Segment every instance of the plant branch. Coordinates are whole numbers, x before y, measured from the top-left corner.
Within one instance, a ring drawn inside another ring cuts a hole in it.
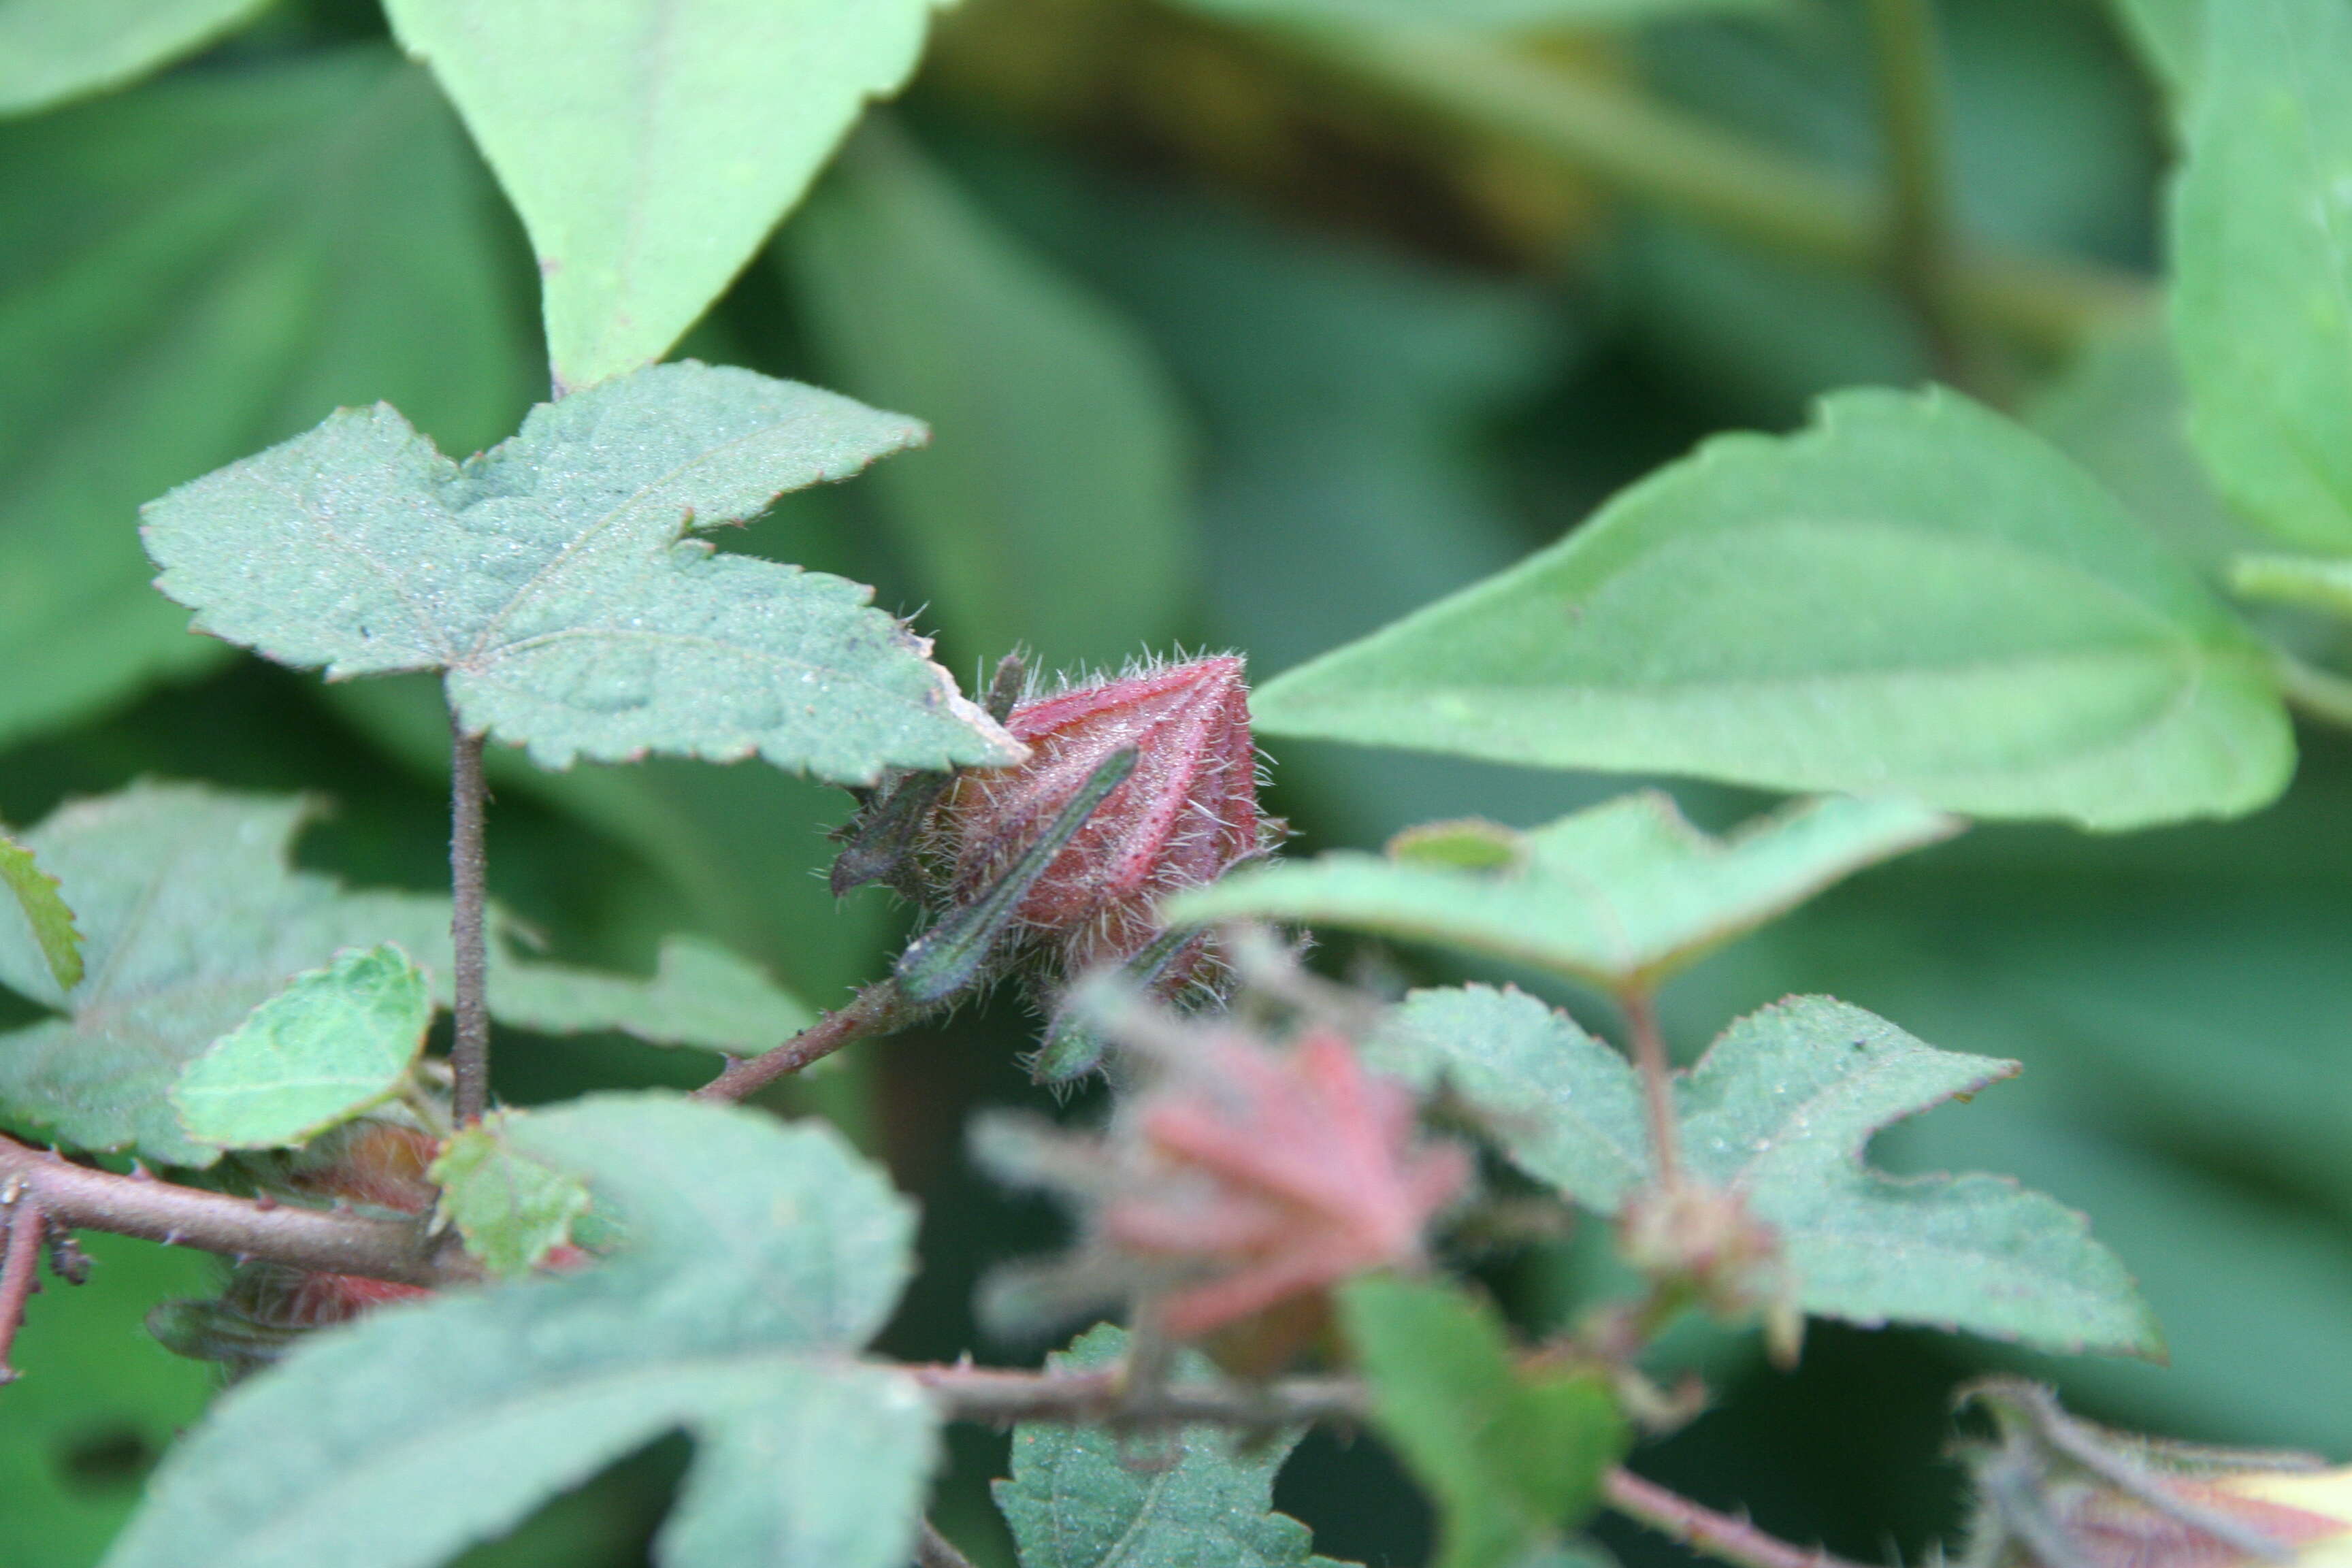
[[[1294,1378],[1262,1384],[1163,1383],[1146,1391],[1133,1385],[1123,1364],[1095,1372],[1034,1372],[994,1369],[960,1363],[909,1366],[906,1368],[953,1419],[998,1426],[1024,1421],[1097,1422],[1130,1429],[1207,1424],[1273,1428],[1318,1420],[1360,1421],[1369,1413],[1369,1398],[1362,1383],[1349,1377]]]
[[[1649,1130],[1660,1186],[1671,1188],[1679,1182],[1678,1124],[1673,1097],[1671,1066],[1652,996],[1645,991],[1629,991],[1618,997],[1633,1043],[1635,1064],[1643,1084]]]
[[[1767,1534],[1743,1517],[1717,1512],[1619,1467],[1604,1476],[1603,1497],[1610,1507],[1667,1535],[1693,1550],[1742,1568],[1860,1568],[1855,1564],[1819,1548],[1805,1549]]]
[[[2339,727],[2352,728],[2352,679],[2315,666],[2282,649],[2273,649],[2273,662],[2284,694],[2290,704],[2307,717]]]
[[[28,1299],[37,1287],[37,1276],[47,1223],[39,1201],[19,1179],[11,1178],[0,1187],[0,1216],[5,1223],[5,1250],[0,1250],[0,1384],[14,1382],[21,1375],[10,1363],[16,1336],[22,1324]]]
[[[1941,379],[1968,390],[1973,378],[1951,272],[1954,237],[1945,163],[1945,121],[1932,15],[1927,0],[1867,0],[1886,174],[1887,196],[1883,261],[1890,284],[1917,321]]]
[[[865,987],[849,1004],[824,1016],[783,1044],[758,1057],[735,1060],[710,1082],[693,1091],[692,1098],[709,1100],[739,1100],[782,1077],[800,1071],[859,1038],[890,1032],[912,1020],[918,1010],[906,1004],[894,980],[886,979]]]
[[[55,1224],[194,1247],[229,1257],[259,1258],[310,1271],[348,1274],[430,1287],[478,1279],[480,1272],[459,1249],[435,1243],[420,1221],[397,1220],[247,1199],[145,1177],[121,1175],[72,1163],[59,1156],[0,1136],[0,1190],[17,1187],[20,1203],[32,1202]]]
[[[483,769],[484,737],[468,733],[453,707],[451,711],[452,741],[451,873],[453,902],[452,938],[454,952],[454,1038],[451,1054],[453,1117],[460,1128],[479,1121],[488,1110],[489,1090],[489,1023],[487,997],[486,878],[485,819],[487,795]]]

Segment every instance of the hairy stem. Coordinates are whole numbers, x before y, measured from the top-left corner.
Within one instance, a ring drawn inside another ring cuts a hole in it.
[[[1649,1130],[1660,1186],[1672,1187],[1680,1180],[1677,1120],[1673,1099],[1671,1066],[1652,996],[1645,991],[1631,991],[1619,997],[1633,1047],[1634,1060],[1643,1089]]]
[[[973,1563],[927,1517],[920,1523],[914,1556],[914,1568],[974,1568]]]
[[[1717,1512],[1618,1467],[1606,1473],[1602,1493],[1608,1506],[1669,1536],[1696,1552],[1743,1568],[1858,1568],[1855,1564],[1819,1548],[1802,1548],[1768,1534],[1742,1517]]]
[[[1889,282],[1919,325],[1940,379],[1967,390],[1977,390],[1953,278],[1954,241],[1945,159],[1945,121],[1932,14],[1927,0],[1867,0],[1886,170],[1887,195],[1884,261]]]
[[[0,1192],[15,1187],[20,1204],[33,1203],[55,1224],[189,1246],[225,1256],[258,1258],[309,1271],[351,1274],[415,1285],[442,1285],[479,1279],[479,1270],[458,1249],[435,1244],[423,1224],[260,1202],[139,1176],[125,1176],[74,1164],[57,1155],[0,1136]]]
[[[47,1223],[38,1199],[30,1193],[28,1184],[12,1177],[0,1189],[0,1220],[5,1224],[5,1250],[0,1250],[0,1385],[16,1380],[21,1374],[11,1365],[10,1355],[30,1296],[37,1288],[37,1270]]]
[[[737,1100],[751,1095],[778,1079],[797,1072],[860,1038],[893,1031],[912,1020],[919,1011],[905,1003],[894,981],[886,979],[865,987],[849,1004],[827,1015],[783,1044],[758,1057],[736,1060],[712,1080],[693,1092],[693,1098],[710,1100]]]
[[[488,1110],[489,1090],[489,1022],[487,995],[486,878],[485,819],[487,795],[483,772],[483,736],[468,733],[453,708],[451,838],[454,967],[453,1116],[460,1128],[479,1121]]]

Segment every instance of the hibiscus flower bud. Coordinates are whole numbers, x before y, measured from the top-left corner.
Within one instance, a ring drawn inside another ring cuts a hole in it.
[[[1029,761],[1012,768],[960,773],[933,818],[933,840],[947,904],[952,910],[976,907],[1017,871],[1031,872],[1011,915],[1016,939],[1064,976],[1134,958],[1162,934],[1156,904],[1171,891],[1213,881],[1235,863],[1266,852],[1284,830],[1259,812],[1256,765],[1240,657],[1220,655],[1070,687],[1013,706],[1004,726],[1032,749]],[[1094,808],[1040,871],[1020,864],[1119,752],[1135,752],[1131,772]],[[1206,945],[1196,939],[1160,970],[1157,988],[1166,993],[1200,975]]]

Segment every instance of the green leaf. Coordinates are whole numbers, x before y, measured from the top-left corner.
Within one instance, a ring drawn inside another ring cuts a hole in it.
[[[2128,1275],[2076,1214],[2002,1177],[1981,1174],[1890,1178],[1862,1163],[1869,1139],[1889,1124],[2016,1074],[2018,1063],[1936,1050],[1864,1010],[1822,997],[1796,997],[1735,1022],[1675,1088],[1683,1159],[1691,1176],[1742,1195],[1753,1215],[1777,1230],[1802,1307],[1811,1313],[1873,1326],[1888,1321],[1924,1323],[2054,1350],[2161,1354],[2160,1334]],[[1414,993],[1375,1051],[1376,1065],[1423,1084],[1444,1080],[1479,1117],[1516,1164],[1591,1208],[1612,1215],[1653,1175],[1648,1138],[1633,1069],[1561,1015],[1517,992],[1475,987]]]
[[[2352,100],[2340,89],[2352,68],[2352,10],[2337,0],[2236,0],[2206,7],[2202,79],[2190,118],[2186,167],[2174,190],[2174,330],[2193,405],[2191,433],[2223,491],[2254,521],[2306,549],[2352,552]]]
[[[1304,1432],[1295,1429],[1254,1438],[1212,1426],[1187,1426],[1154,1439],[1167,1447],[1149,1468],[1135,1464],[1129,1441],[1101,1427],[1056,1423],[1023,1423],[1013,1432],[1012,1478],[993,1482],[993,1498],[1013,1531],[1022,1568],[1187,1568],[1204,1563],[1250,1564],[1252,1568],[1340,1568],[1329,1560],[1314,1556],[1308,1527],[1271,1509],[1275,1477]],[[1126,1331],[1103,1324],[1047,1359],[1052,1370],[1097,1370],[1115,1364],[1127,1352]],[[1176,1376],[1190,1381],[1213,1375],[1206,1358],[1189,1351],[1180,1357]]]
[[[1519,864],[1487,869],[1433,862],[1415,838],[1385,858],[1352,850],[1243,870],[1210,887],[1179,895],[1164,907],[1171,921],[1200,925],[1230,919],[1269,918],[1340,926],[1462,947],[1563,972],[1613,990],[1647,989],[1674,970],[1763,923],[1856,869],[1951,836],[1958,822],[1906,801],[1820,798],[1758,821],[1729,839],[1712,838],[1685,821],[1669,795],[1652,790],[1624,796],[1514,837]]]
[[[436,1001],[448,1005],[450,908],[446,898],[389,891],[349,892],[331,879],[290,868],[290,845],[315,805],[303,798],[237,795],[192,785],[147,784],[62,808],[23,839],[54,872],[83,923],[89,974],[75,987],[58,986],[29,931],[0,922],[0,984],[58,1016],[0,1035],[0,1110],[86,1150],[132,1149],[156,1163],[207,1166],[220,1150],[188,1137],[166,1096],[190,1061],[295,978],[348,949],[394,941],[432,975]],[[519,1025],[547,1030],[622,1028],[647,1038],[739,1048],[749,1019],[798,1009],[779,993],[761,997],[746,968],[719,970],[709,955],[646,984],[519,963],[502,939],[491,943],[491,1005],[516,1001]],[[683,982],[698,977],[725,984],[724,994],[685,995]],[[706,1025],[727,1037],[701,1040]]]
[[[877,472],[870,491],[918,570],[945,629],[963,649],[990,657],[1025,643],[1047,667],[1108,666],[1165,639],[1192,594],[1184,424],[1170,381],[1135,330],[990,219],[902,134],[870,125],[780,238],[780,256],[832,380],[862,399],[918,411],[937,427],[934,444]]]
[[[573,1222],[590,1210],[591,1194],[581,1179],[519,1151],[508,1131],[519,1113],[497,1113],[458,1132],[446,1142],[427,1173],[442,1189],[437,1217],[457,1228],[467,1251],[499,1279],[526,1276],[554,1248],[570,1241]]]
[[[801,384],[691,362],[649,369],[533,410],[518,436],[460,467],[387,406],[339,412],[312,432],[181,488],[146,507],[144,534],[165,594],[197,611],[195,626],[296,668],[325,667],[330,679],[405,670],[445,669],[450,703],[470,728],[529,748],[535,763],[560,770],[580,758],[627,761],[651,751],[730,761],[751,755],[839,782],[869,783],[889,765],[1003,764],[1023,752],[926,655],[927,646],[870,604],[871,591],[841,579],[713,549],[688,532],[752,517],[782,493],[846,475],[922,437],[914,423]]]
[[[493,967],[488,988],[493,1009],[505,1023],[553,1035],[613,1029],[656,1045],[698,1047],[738,1055],[757,1054],[781,1043],[815,1021],[815,1015],[799,1001],[778,989],[763,972],[718,944],[698,937],[677,936],[662,942],[655,975],[648,982],[562,965],[508,963]]]
[[[904,1568],[934,1457],[938,1414],[908,1375],[853,1357],[887,1318],[909,1271],[913,1211],[829,1129],[665,1095],[603,1095],[508,1121],[504,1133],[520,1154],[587,1179],[625,1218],[627,1245],[597,1267],[386,1310],[310,1342],[223,1400],[159,1469],[145,1506],[105,1560],[106,1568],[421,1568],[519,1523],[537,1504],[671,1430],[694,1436],[698,1458],[656,1547],[667,1568]]]
[[[80,934],[75,924],[73,912],[63,900],[56,880],[40,868],[31,849],[0,833],[0,880],[13,895],[34,944],[37,947],[57,986],[68,990],[81,980],[84,971]]]
[[[266,1149],[297,1145],[397,1094],[421,1054],[434,1011],[427,978],[395,944],[341,953],[329,965],[298,975],[284,990],[255,1008],[241,1024],[190,1060],[169,1095],[186,1133],[196,1142],[224,1149]]]
[[[386,7],[400,42],[432,66],[521,216],[540,260],[550,353],[560,386],[581,387],[659,359],[722,291],[803,192],[868,99],[897,90],[918,61],[933,0],[698,0],[683,6],[658,0],[390,0]]]
[[[2200,73],[2205,0],[2113,0],[2113,7],[2141,60],[2164,89],[2177,110],[2192,101]]]
[[[1771,10],[1785,0],[1185,0],[1193,9],[1249,21],[1369,26],[1403,25],[1518,31],[1548,27],[1626,25],[1660,17],[1705,12]]]
[[[2352,617],[2352,559],[2301,557],[2263,554],[2241,556],[2231,563],[2231,586],[2248,598],[2298,605],[2342,617]]]
[[[269,0],[7,0],[0,5],[0,116],[37,111],[75,98],[121,86],[207,44],[259,12]]]
[[[54,727],[117,701],[152,681],[214,668],[225,650],[187,634],[185,616],[157,595],[133,526],[140,501],[310,425],[335,405],[392,397],[431,433],[467,451],[509,429],[527,404],[531,361],[508,279],[507,245],[478,164],[428,78],[384,49],[365,47],[181,78],[0,131],[0,741]]]
[[[1603,1474],[1630,1447],[1631,1431],[1605,1382],[1591,1373],[1519,1373],[1501,1321],[1490,1306],[1451,1285],[1375,1275],[1349,1282],[1338,1295],[1343,1330],[1372,1392],[1374,1424],[1440,1507],[1442,1532],[1434,1568],[1507,1568],[1548,1546],[1595,1510]]]
[[[2034,436],[1953,394],[1856,391],[1825,399],[1816,426],[1794,437],[1724,437],[1622,494],[1565,540],[1513,568],[1281,677],[1257,691],[1253,710],[1265,732],[1422,749],[1534,765],[1683,773],[1771,787],[1907,795],[1979,816],[2056,816],[2108,830],[2253,809],[2275,796],[2292,770],[2292,736],[2263,652],[2245,628],[2101,488]]]

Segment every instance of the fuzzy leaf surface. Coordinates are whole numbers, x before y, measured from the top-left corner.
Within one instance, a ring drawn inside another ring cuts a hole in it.
[[[421,1054],[435,1011],[427,978],[395,944],[341,953],[329,965],[302,973],[188,1063],[170,1094],[184,1130],[196,1142],[224,1149],[268,1149],[298,1144],[396,1094]]]
[[[0,4],[0,115],[37,112],[75,98],[118,87],[197,49],[259,11],[268,0],[6,0]]]
[[[2174,193],[2172,318],[2183,373],[2191,395],[2190,433],[2224,493],[2254,521],[2306,549],[2352,552],[2352,101],[2341,88],[2352,68],[2352,10],[2336,0],[2231,0],[2205,6],[2202,58],[2183,172]]]
[[[1234,1433],[1209,1426],[1186,1427],[1170,1435],[1171,1465],[1138,1468],[1121,1439],[1102,1428],[1059,1423],[1023,1423],[1013,1429],[1011,1478],[993,1482],[994,1500],[1013,1531],[1022,1568],[1186,1568],[1210,1563],[1239,1568],[1341,1568],[1313,1553],[1309,1528],[1272,1510],[1274,1479],[1303,1433],[1286,1430],[1272,1440],[1245,1445]],[[1047,1361],[1052,1369],[1101,1369],[1125,1354],[1127,1331],[1104,1324],[1087,1331]],[[1207,1359],[1189,1351],[1180,1357],[1178,1377],[1196,1380],[1212,1374]]]
[[[450,702],[470,728],[529,748],[535,763],[558,770],[579,759],[631,760],[654,751],[730,762],[751,755],[840,782],[870,783],[884,767],[1005,763],[1022,753],[859,584],[752,557],[718,552],[689,532],[754,517],[781,493],[846,476],[923,437],[918,424],[799,384],[688,362],[653,368],[535,409],[516,437],[461,465],[444,457],[390,406],[339,412],[311,432],[175,490],[146,508],[144,535],[165,594],[197,612],[194,626],[297,668],[325,668],[330,679],[407,670],[445,669]]]
[[[570,1241],[573,1223],[589,1210],[593,1197],[584,1180],[521,1152],[508,1131],[517,1113],[497,1113],[449,1138],[427,1173],[441,1188],[439,1217],[457,1227],[468,1252],[500,1279],[527,1275],[558,1246]]]
[[[1664,793],[1641,791],[1538,828],[1492,841],[1515,852],[1513,864],[1492,869],[1439,863],[1423,847],[1384,858],[1350,850],[1251,868],[1170,901],[1169,918],[1186,924],[1259,917],[1334,925],[1456,946],[1561,971],[1608,988],[1645,987],[1683,964],[1765,922],[1852,871],[1948,837],[1961,825],[1934,810],[1899,800],[1820,799],[1755,823],[1728,839],[1716,839],[1689,824]]]
[[[666,1568],[904,1568],[934,1457],[938,1414],[905,1374],[854,1357],[887,1319],[908,1275],[913,1211],[830,1129],[656,1094],[595,1096],[509,1122],[505,1132],[520,1153],[585,1179],[623,1215],[628,1237],[618,1254],[590,1268],[382,1311],[309,1343],[223,1399],[158,1470],[144,1507],[105,1560],[106,1568],[425,1568],[517,1523],[540,1503],[665,1433],[684,1429],[697,1439],[697,1459],[656,1549]]]
[[[501,1020],[518,1026],[554,1035],[615,1029],[655,1045],[697,1047],[737,1055],[754,1054],[778,1045],[815,1020],[811,1009],[777,987],[762,971],[718,943],[693,936],[675,936],[662,942],[655,974],[648,981],[553,963],[493,965],[489,984],[491,1005]]]
[[[1862,1157],[1871,1137],[1889,1124],[2016,1074],[2017,1063],[1937,1050],[1861,1009],[1825,998],[1800,996],[1736,1021],[1675,1086],[1684,1163],[1693,1177],[1742,1194],[1755,1216],[1776,1228],[1806,1311],[1871,1326],[1891,1321],[1923,1323],[2057,1351],[2161,1354],[2161,1337],[2130,1276],[2075,1213],[2005,1178],[1979,1173],[1894,1177],[1870,1168]],[[1529,995],[1475,986],[1414,993],[1372,1053],[1376,1065],[1428,1086],[1443,1079],[1474,1110],[1514,1163],[1589,1207],[1612,1215],[1653,1171],[1638,1081],[1626,1060]]]
[[[291,868],[290,847],[316,805],[301,797],[237,795],[193,785],[142,784],[116,795],[64,806],[21,838],[54,873],[83,925],[88,973],[73,987],[58,986],[29,930],[0,921],[0,984],[58,1016],[0,1034],[0,1110],[83,1150],[131,1149],[158,1163],[206,1166],[220,1151],[188,1137],[166,1097],[188,1062],[303,972],[325,965],[341,950],[395,942],[433,977],[435,1001],[448,1005],[450,904],[445,897],[400,892],[347,890],[332,879]],[[544,1030],[622,1028],[644,1037],[727,1047],[751,1015],[778,1016],[799,1005],[777,992],[753,1005],[744,969],[727,983],[742,994],[680,997],[677,985],[519,963],[503,940],[491,942],[491,1003],[519,993],[518,1024]],[[728,1040],[698,1039],[703,1024],[725,1025]]]
[[[1347,1339],[1372,1391],[1374,1424],[1439,1507],[1440,1538],[1433,1568],[1511,1568],[1558,1544],[1559,1532],[1582,1521],[1598,1505],[1601,1476],[1630,1447],[1631,1431],[1604,1381],[1589,1373],[1521,1373],[1514,1365],[1509,1340],[1494,1309],[1451,1285],[1375,1275],[1343,1287],[1338,1300]]]
[[[521,216],[539,259],[550,353],[560,385],[579,388],[659,359],[719,295],[802,193],[869,99],[897,90],[918,62],[933,0],[391,0],[386,8],[400,43],[432,67]]]
[[[54,879],[40,868],[32,849],[0,833],[0,881],[13,897],[26,928],[58,988],[69,988],[79,983],[84,972],[80,933]]]
[[[2278,794],[2292,769],[2293,742],[2265,655],[2247,628],[2097,483],[2032,433],[1955,395],[1864,391],[1825,398],[1814,426],[1793,437],[1723,436],[1621,494],[1558,545],[1259,688],[1253,711],[1265,732],[1434,751],[1530,765],[1685,773],[1775,788],[1912,796],[1975,816],[2057,817],[2107,830],[2252,810]]]

